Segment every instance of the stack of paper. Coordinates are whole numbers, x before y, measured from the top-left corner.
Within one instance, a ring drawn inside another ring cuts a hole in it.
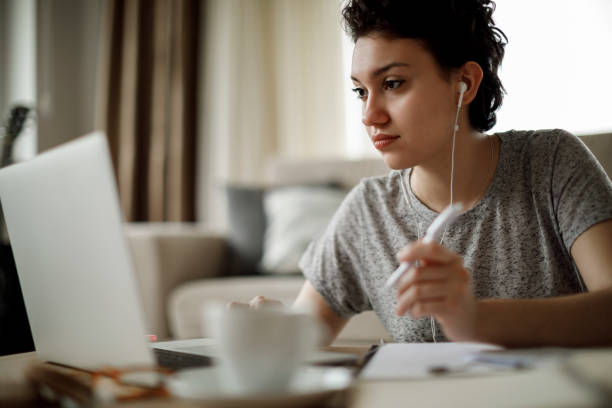
[[[484,351],[503,350],[498,346],[480,343],[395,343],[382,346],[367,364],[361,372],[360,378],[374,380],[417,378],[429,377],[438,370],[444,370],[452,372],[468,365],[475,355]]]

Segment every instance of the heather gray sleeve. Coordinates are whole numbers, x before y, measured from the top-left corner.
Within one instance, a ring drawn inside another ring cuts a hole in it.
[[[349,193],[332,219],[323,235],[311,243],[302,258],[299,265],[305,277],[315,289],[326,301],[335,313],[342,317],[348,317],[366,310],[371,310],[371,306],[364,289],[360,275],[363,271],[362,254],[363,233],[364,229],[362,225],[363,219],[362,213],[364,194],[364,187],[362,182]]]
[[[559,131],[559,136],[554,153],[552,176],[553,205],[564,244],[569,252],[576,238],[592,226],[598,223],[612,218],[612,184],[601,165],[584,144],[576,137],[564,131]]]

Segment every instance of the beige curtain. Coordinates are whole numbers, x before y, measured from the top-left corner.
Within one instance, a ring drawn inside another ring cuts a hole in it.
[[[200,112],[202,120],[199,135],[200,150],[198,158],[198,220],[217,223],[223,219],[223,187],[225,183],[258,184],[262,182],[266,164],[275,157],[301,158],[342,155],[344,122],[343,103],[342,41],[339,19],[339,3],[332,0],[208,0],[202,20],[204,24],[200,51],[203,58],[200,95],[203,101]]]
[[[107,0],[103,25],[101,55],[102,66],[100,82],[97,127],[104,129],[107,133],[118,181],[120,198],[127,221],[190,221],[195,219],[195,157],[197,66],[198,0]]]

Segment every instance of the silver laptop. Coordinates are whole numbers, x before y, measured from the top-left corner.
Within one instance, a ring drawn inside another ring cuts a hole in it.
[[[126,241],[123,232],[121,212],[106,139],[103,133],[96,133],[79,139],[44,153],[29,161],[0,170],[0,196],[34,341],[38,356],[45,360],[86,368],[112,364],[119,365],[154,365],[153,353],[147,343],[142,310]]]
[[[210,364],[210,359],[215,353],[213,342],[208,339],[155,343],[157,360],[146,337],[143,312],[130,254],[124,233],[120,205],[105,134],[100,132],[85,136],[44,153],[29,161],[0,169],[0,200],[2,204],[36,350],[41,359],[77,367],[150,365],[156,363],[175,368]],[[354,359],[354,355],[342,353],[317,353],[308,360],[315,362],[336,362]]]

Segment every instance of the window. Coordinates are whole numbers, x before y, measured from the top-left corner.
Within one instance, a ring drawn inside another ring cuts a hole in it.
[[[612,3],[608,0],[587,0],[578,2],[570,0],[498,0],[495,23],[508,35],[509,41],[500,75],[507,92],[498,116],[498,123],[492,131],[500,131],[516,128],[530,129],[547,128],[563,128],[576,134],[600,133],[612,130],[612,116],[610,112],[610,96],[612,92],[612,82],[609,78],[612,65],[612,54],[609,47],[612,42]]]

